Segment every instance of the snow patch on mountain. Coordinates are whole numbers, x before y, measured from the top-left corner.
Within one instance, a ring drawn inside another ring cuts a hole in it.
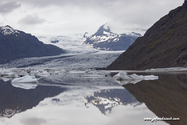
[[[17,34],[15,33],[19,34],[20,32],[19,31],[14,29],[11,27],[7,25],[5,26],[1,26],[0,28],[0,32],[4,35]]]
[[[110,31],[110,29],[107,23],[103,25],[103,29],[107,31]]]

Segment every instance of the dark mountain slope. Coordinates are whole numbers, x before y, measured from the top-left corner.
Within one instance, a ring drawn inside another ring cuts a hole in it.
[[[17,59],[27,57],[35,57],[48,56],[57,55],[63,53],[64,53],[64,51],[56,46],[43,44],[43,43],[39,41],[36,37],[31,35],[32,34],[27,34],[21,31],[16,30],[12,28],[9,26],[3,26],[5,27],[0,27],[0,64],[4,63]]]
[[[126,52],[125,52],[116,59],[107,69],[144,69],[155,68],[176,67],[186,67],[187,65],[187,0],[185,0],[184,4],[180,7],[179,7],[174,10],[170,11],[168,15],[167,15],[162,18],[157,22],[147,31],[143,37],[139,37],[134,43],[133,45],[128,48]]]

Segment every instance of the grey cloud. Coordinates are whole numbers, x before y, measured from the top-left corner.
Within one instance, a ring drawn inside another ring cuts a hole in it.
[[[38,17],[38,15],[36,14],[31,14],[33,15],[28,15],[18,21],[19,24],[29,25],[33,25],[40,24],[45,22],[45,19]]]
[[[52,5],[60,6],[60,7],[72,5],[78,7],[82,9],[87,9],[92,10],[98,13],[98,14],[108,18],[113,21],[117,20],[122,22],[120,23],[135,25],[149,26],[154,22],[160,18],[161,18],[161,15],[166,14],[170,8],[161,8],[163,7],[167,7],[162,5],[167,4],[169,5],[167,6],[175,6],[176,3],[175,0],[166,0],[164,3],[163,0],[114,0],[38,0],[22,0],[22,2],[27,2],[36,6],[40,8]],[[179,0],[182,1],[184,0]],[[157,9],[160,8],[162,9]]]
[[[1,3],[0,4],[0,13],[8,13],[13,11],[13,10],[18,8],[21,7],[21,4],[19,4],[16,2],[11,1],[13,2]]]
[[[47,123],[47,120],[40,118],[34,117],[32,118],[25,118],[20,120],[21,123],[25,125],[41,125]]]
[[[81,13],[75,13],[75,17],[78,15],[86,15],[83,17],[88,17],[91,21],[94,20],[94,22],[90,22],[90,24],[97,23],[99,27],[99,25],[101,25],[107,22],[110,24],[113,24],[116,29],[133,29],[133,30],[138,28],[142,29],[146,29],[150,27],[154,23],[163,16],[167,14],[170,10],[175,8],[183,4],[184,0],[150,0],[16,0],[19,1],[23,5],[27,4],[32,6],[38,9],[39,10],[49,8],[49,10],[51,6],[58,9],[57,14],[59,10],[65,13],[67,13],[66,16],[69,17],[68,15],[74,16],[74,12],[77,10],[79,11],[76,11]],[[19,21],[19,23],[26,24],[34,24],[43,23],[45,20],[36,16],[31,15],[25,17]],[[67,20],[72,23],[72,22],[71,18],[64,18],[63,20]],[[74,20],[72,20],[76,23],[81,20],[82,21],[81,17],[80,19]],[[51,11],[57,12],[56,11],[56,10],[51,9]],[[59,17],[58,20],[60,18],[60,14],[59,13]],[[102,24],[98,24],[101,22]],[[83,13],[86,12],[88,13]]]
[[[40,1],[36,0],[18,0],[26,3],[37,5],[35,6],[41,6],[39,7],[43,6],[46,7],[44,6],[54,5],[61,6],[70,5],[74,5],[78,6],[83,5],[85,7],[94,7],[94,8],[98,6],[103,6],[103,5],[105,6],[112,5],[112,3],[115,3],[117,1],[129,1],[127,0],[38,0]]]

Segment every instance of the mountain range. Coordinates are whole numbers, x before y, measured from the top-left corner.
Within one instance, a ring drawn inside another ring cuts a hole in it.
[[[51,44],[59,47],[64,49],[68,52],[77,52],[79,53],[85,51],[97,51],[97,49],[102,50],[116,51],[119,50],[126,50],[137,38],[141,36],[141,34],[133,32],[129,33],[120,34],[114,33],[110,30],[110,27],[106,24],[105,24],[101,26],[96,33],[90,36],[88,36],[88,32],[85,32],[84,35],[80,33],[78,34],[73,34],[66,36],[40,36],[38,37],[39,39],[40,40],[47,44]]]
[[[86,44],[92,46],[94,48],[101,50],[114,50],[112,51],[121,50],[126,50],[137,38],[141,36],[141,34],[132,32],[133,33],[127,33],[121,34],[113,33],[110,28],[107,24],[105,24],[101,26],[96,33],[88,37],[87,38],[85,34],[84,37],[85,39],[84,44]]]
[[[13,60],[22,58],[27,57],[37,57],[48,56],[57,55],[65,52],[65,51],[57,47],[52,45],[48,45],[44,44],[36,38],[36,37],[22,31],[16,30],[11,27],[7,25],[8,26],[4,26],[0,27],[0,64],[8,62]]]
[[[184,4],[181,6],[171,11],[167,15],[163,17],[158,21],[149,29],[147,31],[143,37],[140,37],[123,53],[110,65],[106,68],[109,69],[133,69],[137,70],[155,68],[181,67],[186,67],[187,65],[187,11],[187,0],[185,0]]]

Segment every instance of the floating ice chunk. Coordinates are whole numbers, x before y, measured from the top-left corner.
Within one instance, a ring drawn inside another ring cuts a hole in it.
[[[130,78],[135,80],[139,80],[144,79],[144,76],[135,74],[131,74],[133,75],[129,75]]]
[[[135,84],[143,80],[156,80],[160,77],[152,75],[146,75],[146,76],[134,74],[130,75],[129,76],[126,72],[122,71],[123,72],[120,72],[114,76],[113,77],[119,84],[123,85],[128,83],[132,83]]]
[[[16,79],[17,78],[22,77],[30,74],[26,73],[28,72],[23,70],[15,74]]]
[[[35,76],[31,76],[28,75],[18,78],[13,79],[11,83],[12,83],[13,86],[18,88],[27,89],[27,90],[30,89],[35,89],[37,87],[37,83],[38,81]]]
[[[14,78],[15,76],[15,75],[12,71],[8,70],[4,70],[1,72],[1,76],[7,78]]]
[[[37,75],[40,76],[46,77],[51,75],[49,72],[45,71],[40,71],[42,72],[39,71]]]
[[[37,83],[12,83],[12,87],[13,86],[17,88],[20,88],[28,90],[31,89],[35,89],[37,87]]]
[[[35,76],[31,76],[27,75],[19,78],[16,78],[12,80],[12,83],[37,83],[38,81]]]
[[[160,78],[158,76],[150,75],[146,75],[148,76],[144,76],[144,80],[156,80]]]
[[[117,80],[131,79],[133,79],[129,77],[126,72],[120,72],[114,76],[112,77],[115,78]]]

